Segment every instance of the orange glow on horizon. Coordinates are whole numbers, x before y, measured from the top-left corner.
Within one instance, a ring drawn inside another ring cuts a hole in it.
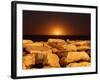
[[[54,35],[62,35],[63,33],[62,29],[58,28],[54,29],[52,31],[53,36]]]
[[[51,34],[53,35],[57,35],[57,36],[61,35],[65,35],[64,34],[63,26],[61,25],[56,24],[58,25],[53,25],[52,28]],[[53,26],[54,26],[54,27],[53,28]]]
[[[60,31],[55,31],[55,35],[61,35]]]
[[[54,35],[58,35],[56,36],[62,35],[67,35],[71,34],[69,27],[66,31],[65,28],[64,29],[63,25],[51,25],[50,30],[49,28],[49,33],[47,34]],[[67,33],[68,34],[66,34],[66,33]]]

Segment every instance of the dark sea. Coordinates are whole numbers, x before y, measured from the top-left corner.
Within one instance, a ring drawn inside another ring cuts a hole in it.
[[[56,39],[61,39],[65,40],[69,39],[70,40],[90,40],[90,36],[88,35],[89,36],[85,35],[81,35],[83,36],[77,35],[72,36],[74,35],[23,35],[23,39],[29,40],[28,39],[35,41],[46,41],[51,38]]]

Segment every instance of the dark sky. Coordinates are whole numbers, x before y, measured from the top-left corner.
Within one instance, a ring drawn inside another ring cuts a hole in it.
[[[90,22],[91,24],[90,19],[91,21],[90,17],[90,14],[76,13],[64,13],[54,12],[34,11],[25,11],[27,10],[23,11],[23,31],[24,35],[58,35],[56,34],[61,35],[90,35],[90,25],[91,27]]]

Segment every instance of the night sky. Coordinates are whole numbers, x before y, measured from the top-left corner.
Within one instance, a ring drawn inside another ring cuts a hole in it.
[[[64,13],[54,12],[38,11],[25,11],[27,10],[23,11],[23,34],[26,35],[90,35],[90,25],[91,27],[90,22],[91,24],[90,19],[91,21],[90,17],[90,14],[76,13]]]

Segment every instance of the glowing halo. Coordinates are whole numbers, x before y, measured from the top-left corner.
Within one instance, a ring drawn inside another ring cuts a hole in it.
[[[60,31],[55,31],[55,35],[61,35]]]

